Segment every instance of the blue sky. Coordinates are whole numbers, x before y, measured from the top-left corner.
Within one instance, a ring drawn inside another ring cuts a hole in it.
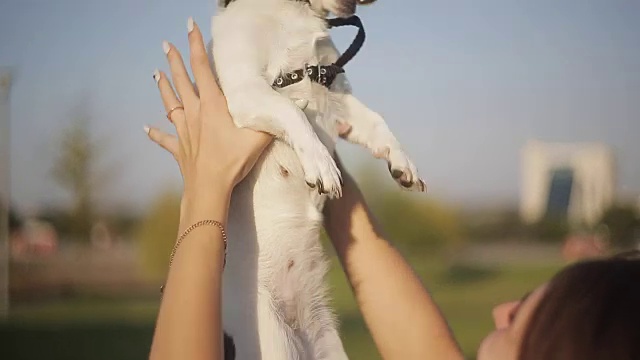
[[[602,141],[615,148],[618,158],[620,192],[640,194],[640,3],[632,0],[607,0],[473,1],[380,0],[375,5],[358,10],[369,34],[364,48],[346,69],[358,97],[386,117],[388,124],[416,162],[433,196],[463,203],[516,200],[519,194],[519,148],[530,138],[552,141]],[[14,66],[16,72],[11,101],[12,198],[17,205],[27,209],[51,201],[64,201],[65,195],[48,176],[57,134],[68,122],[68,115],[82,95],[90,99],[95,133],[108,138],[112,148],[104,155],[121,166],[117,182],[107,194],[109,202],[145,206],[162,188],[180,183],[178,170],[170,157],[146,139],[141,127],[146,123],[167,126],[160,100],[151,76],[154,67],[167,68],[160,42],[165,39],[186,50],[186,19],[191,15],[206,30],[216,7],[213,0],[96,1],[90,0],[5,0],[0,3],[0,65]],[[387,178],[386,166],[352,145],[340,146],[351,169],[365,164],[375,166],[375,175]],[[348,45],[352,30],[336,30],[334,38],[341,47]]]

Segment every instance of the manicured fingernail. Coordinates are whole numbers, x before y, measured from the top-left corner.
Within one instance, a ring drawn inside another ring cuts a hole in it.
[[[149,135],[150,129],[150,127],[146,125],[145,124],[144,129],[145,133],[148,135]]]
[[[170,50],[170,46],[168,42],[167,41],[163,41],[162,45],[164,53],[167,54],[168,54]]]
[[[189,17],[187,23],[187,27],[188,33],[191,33],[193,31],[194,27],[194,21],[192,17]]]
[[[153,79],[154,79],[156,83],[158,83],[160,79],[160,73],[158,69],[155,69],[153,73]]]

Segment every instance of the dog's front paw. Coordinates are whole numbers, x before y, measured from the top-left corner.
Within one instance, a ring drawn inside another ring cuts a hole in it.
[[[413,191],[426,192],[426,184],[419,176],[417,169],[413,163],[404,152],[404,151],[396,147],[385,146],[374,149],[373,152],[374,156],[386,160],[388,164],[388,168],[391,175],[394,179],[402,188]]]
[[[317,139],[306,144],[300,144],[300,146],[293,146],[301,162],[304,173],[306,183],[312,188],[317,190],[321,194],[327,194],[333,198],[338,198],[342,196],[342,176],[333,158],[325,146]]]

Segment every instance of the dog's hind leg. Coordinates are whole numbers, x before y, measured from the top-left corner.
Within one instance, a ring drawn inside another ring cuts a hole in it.
[[[258,332],[260,337],[261,359],[264,360],[278,359],[287,360],[301,360],[305,359],[301,356],[302,350],[302,345],[299,338],[295,335],[293,330],[285,324],[284,320],[278,313],[273,303],[272,297],[265,291],[258,294],[257,310],[258,318]]]
[[[315,343],[315,360],[348,360],[348,357],[344,349],[343,344],[339,336],[338,331],[334,328],[330,328],[320,334],[320,336]]]
[[[302,339],[306,340],[305,345],[306,353],[310,354],[307,359],[320,360],[348,360],[341,340],[339,335],[336,316],[329,304],[328,289],[323,280],[327,265],[326,261],[321,257],[314,258],[310,256],[311,261],[307,264],[301,266],[305,267],[303,288],[298,291],[297,299],[299,332]],[[311,250],[319,251],[319,245]]]

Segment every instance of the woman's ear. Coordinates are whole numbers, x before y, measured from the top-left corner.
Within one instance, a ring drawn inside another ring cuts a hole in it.
[[[520,300],[503,303],[498,305],[493,309],[492,314],[496,330],[501,330],[507,328],[511,323],[513,319],[512,318],[515,312],[522,302]]]

